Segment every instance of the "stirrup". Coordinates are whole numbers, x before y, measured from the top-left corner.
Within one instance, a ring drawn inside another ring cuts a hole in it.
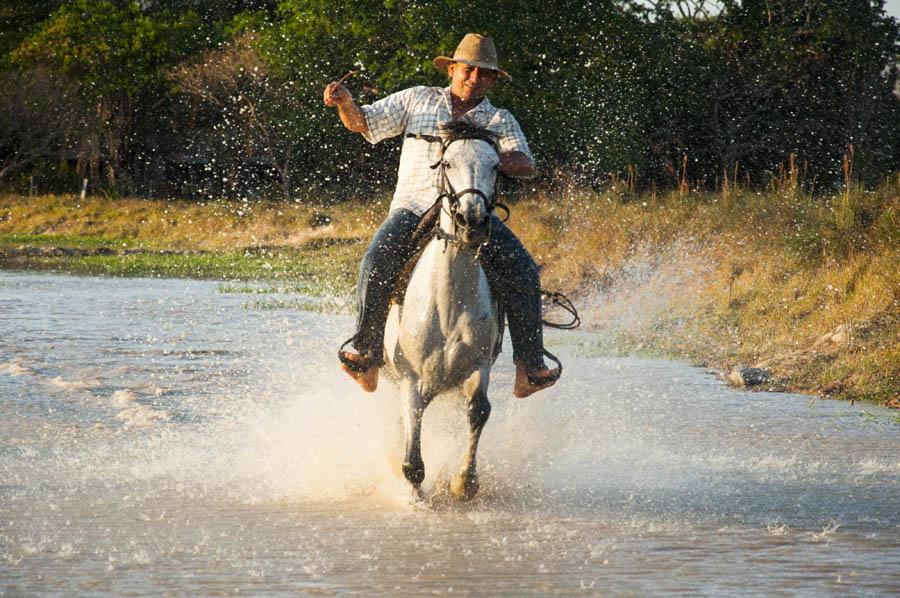
[[[558,381],[561,376],[563,368],[560,360],[546,349],[543,349],[543,354],[557,364],[557,370],[548,376],[541,377],[529,375],[526,368],[526,373],[529,384],[535,387],[542,388],[550,385]]]
[[[339,349],[338,353],[338,357],[341,363],[348,369],[354,373],[362,374],[367,372],[372,367],[371,362],[367,365],[360,361],[354,361],[348,358],[344,349],[347,345],[356,340],[358,335],[354,335],[344,342]],[[364,357],[361,353],[360,357]]]

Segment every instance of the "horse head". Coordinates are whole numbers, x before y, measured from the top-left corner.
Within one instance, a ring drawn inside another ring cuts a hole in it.
[[[449,218],[449,222],[442,216],[442,228],[448,233],[454,234],[462,246],[476,250],[490,239],[490,218],[496,199],[496,183],[499,161],[496,143],[497,136],[492,132],[457,120],[442,127],[443,155],[439,164],[443,172],[442,185],[443,210]]]

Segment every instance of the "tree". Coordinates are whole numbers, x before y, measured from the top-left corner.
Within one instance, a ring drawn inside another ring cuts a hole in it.
[[[119,180],[127,174],[129,161],[144,159],[141,119],[155,119],[165,101],[165,70],[173,63],[200,43],[196,36],[204,34],[192,12],[174,15],[164,9],[145,13],[137,2],[115,2],[111,0],[76,0],[63,5],[11,54],[12,63],[20,67],[43,66],[70,80],[88,112],[83,116],[85,125],[81,132],[79,170],[96,182],[101,179],[101,166],[107,184],[113,187],[128,181]]]
[[[300,162],[315,165],[315,174],[346,184],[360,179],[385,186],[392,177],[385,176],[395,168],[391,144],[369,149],[362,140],[342,132],[335,116],[321,105],[321,87],[353,68],[361,73],[351,84],[365,103],[412,85],[447,85],[447,77],[430,64],[437,51],[451,54],[464,33],[476,30],[496,38],[501,61],[513,74],[512,82],[500,82],[492,96],[499,105],[511,110],[521,123],[543,168],[564,167],[588,183],[607,180],[609,172],[622,172],[642,157],[647,89],[637,77],[639,63],[648,59],[642,48],[640,20],[610,0],[564,1],[540,5],[527,1],[425,1],[413,3],[379,0],[334,2],[286,0],[280,4],[275,25],[260,38],[262,56],[284,80],[293,82],[299,109],[306,113],[299,131]],[[335,156],[354,156],[348,160],[336,160]]]
[[[660,38],[665,45],[656,78],[662,105],[655,113],[663,116],[653,128],[657,163],[670,163],[682,155],[690,156],[691,176],[712,182],[737,166],[758,184],[765,184],[773,171],[792,154],[809,165],[808,179],[827,184],[841,181],[843,156],[851,145],[855,148],[857,172],[872,183],[898,166],[897,123],[900,119],[900,99],[893,93],[897,75],[898,25],[883,13],[883,1],[853,0],[747,0],[740,4],[728,3],[721,14],[712,18],[692,20],[659,15]]]
[[[66,0],[5,0],[0,6],[0,56],[4,59],[30,35],[36,32],[42,22],[54,12]]]
[[[843,154],[854,147],[855,171],[870,183],[897,169],[900,158],[900,100],[894,93],[898,75],[898,23],[884,14],[883,0],[561,0],[543,4],[525,0],[171,0],[34,0],[11,0],[0,7],[0,48],[15,48],[0,65],[13,88],[0,91],[6,99],[0,125],[0,154],[8,166],[20,168],[65,146],[78,149],[80,172],[121,192],[147,191],[165,175],[160,164],[186,153],[214,155],[227,170],[210,169],[208,187],[234,193],[263,168],[274,171],[284,197],[335,191],[345,197],[390,188],[395,177],[397,141],[371,146],[358,136],[348,134],[321,100],[322,87],[352,69],[358,74],[348,83],[363,104],[412,85],[446,85],[447,78],[430,64],[436,53],[451,54],[464,33],[476,30],[496,38],[502,64],[514,77],[496,86],[491,99],[517,116],[544,173],[565,173],[578,184],[602,185],[612,176],[636,172],[645,183],[671,184],[685,175],[710,187],[737,166],[757,184],[767,183],[772,170],[792,155],[809,164],[809,179],[840,182]],[[27,102],[16,87],[65,100]],[[15,110],[47,113],[51,132],[35,117],[14,118]]]
[[[43,68],[35,68],[24,71],[12,70],[0,75],[0,181],[31,165],[40,160],[60,160],[71,147],[78,126],[81,109],[77,98],[71,97],[69,82],[60,78]]]
[[[175,67],[170,75],[180,91],[192,97],[198,104],[197,110],[205,113],[201,134],[189,141],[189,149],[207,159],[218,155],[221,164],[230,164],[229,171],[239,174],[250,161],[262,162],[277,173],[283,198],[290,200],[292,195],[295,158],[298,151],[295,130],[300,124],[290,118],[300,113],[293,105],[295,98],[290,83],[275,78],[254,48],[255,34],[244,33],[217,49],[204,52],[198,57]],[[231,190],[239,190],[238,181],[232,179]]]

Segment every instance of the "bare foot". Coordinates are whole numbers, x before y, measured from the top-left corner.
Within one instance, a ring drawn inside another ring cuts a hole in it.
[[[518,398],[524,398],[536,392],[552,386],[559,378],[560,372],[559,368],[550,369],[545,367],[544,368],[528,371],[524,364],[516,363],[516,374],[514,386],[514,396]]]
[[[343,352],[342,355],[349,361],[355,364],[356,368],[350,366],[343,362],[341,364],[341,368],[357,382],[364,391],[369,392],[374,392],[377,388],[379,376],[379,367],[375,366],[368,366],[368,357],[353,353]]]

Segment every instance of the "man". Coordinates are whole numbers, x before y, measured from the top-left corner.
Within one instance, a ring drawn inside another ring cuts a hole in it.
[[[383,335],[389,308],[390,295],[401,269],[414,252],[413,234],[424,213],[433,205],[442,189],[437,169],[430,168],[438,159],[440,147],[426,138],[440,135],[440,125],[451,120],[463,119],[497,133],[501,172],[512,177],[529,177],[535,174],[534,162],[526,140],[517,122],[509,112],[492,106],[485,96],[500,77],[510,78],[497,64],[497,55],[492,39],[471,33],[463,38],[452,58],[438,56],[433,62],[436,68],[447,71],[451,81],[449,88],[415,87],[395,93],[370,105],[359,107],[341,82],[330,83],[324,90],[324,105],[337,108],[341,121],[348,130],[362,134],[372,144],[389,137],[404,134],[397,185],[387,218],[375,234],[361,265],[357,288],[358,313],[357,334],[351,339],[356,353],[341,351],[342,367],[368,392],[376,390],[379,369],[383,364]],[[492,216],[490,244],[481,251],[481,262],[490,284],[506,311],[516,366],[515,396],[524,397],[555,383],[560,374],[560,368],[548,369],[543,360],[539,268],[516,237],[496,216]]]

